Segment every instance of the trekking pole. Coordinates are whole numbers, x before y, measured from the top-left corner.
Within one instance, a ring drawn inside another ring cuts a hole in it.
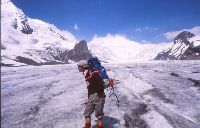
[[[113,91],[112,92],[109,96],[110,97],[114,94],[117,100],[116,103],[119,109],[119,100],[117,94],[115,93],[113,85],[115,84],[113,78],[112,80],[111,78],[112,82],[111,86]]]

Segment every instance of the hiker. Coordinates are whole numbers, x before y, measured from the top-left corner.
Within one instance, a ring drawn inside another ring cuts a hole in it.
[[[99,70],[94,69],[92,70],[89,65],[87,60],[81,60],[80,62],[79,60],[78,67],[79,71],[82,72],[85,77],[86,83],[87,83],[88,95],[88,100],[85,104],[86,106],[84,111],[85,121],[85,128],[90,128],[91,126],[91,115],[95,110],[95,115],[98,120],[97,124],[98,128],[103,128],[103,120],[104,112],[103,112],[105,101],[105,97],[106,97],[104,92],[105,86],[105,85],[98,71]]]

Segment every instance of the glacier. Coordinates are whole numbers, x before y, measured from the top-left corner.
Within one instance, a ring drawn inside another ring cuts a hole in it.
[[[133,128],[131,127],[146,128],[200,128],[200,77],[200,63],[197,61],[156,61],[114,64],[102,64],[105,66],[110,77],[116,79],[115,91],[119,98],[120,102],[120,107],[118,108],[116,104],[116,98],[113,96],[109,97],[110,89],[105,90],[107,96],[104,110],[105,114],[104,121],[104,126],[107,128]],[[77,64],[68,64],[64,65],[25,66],[21,67],[2,67],[1,72],[1,128],[20,128],[22,127],[31,128],[35,127],[40,128],[46,127],[51,128],[76,128],[84,126],[84,120],[83,113],[84,107],[83,103],[87,100],[87,93],[86,84],[84,78],[77,68]],[[94,115],[92,117],[92,125],[94,126],[96,122]]]

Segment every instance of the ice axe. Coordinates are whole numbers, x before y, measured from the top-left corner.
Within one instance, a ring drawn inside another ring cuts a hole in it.
[[[116,80],[112,78],[110,79],[109,80],[109,84],[111,88],[112,91],[110,95],[108,96],[111,97],[112,95],[116,95],[115,96],[117,100],[116,103],[119,109],[119,100],[117,94],[116,94],[113,86],[116,84]]]

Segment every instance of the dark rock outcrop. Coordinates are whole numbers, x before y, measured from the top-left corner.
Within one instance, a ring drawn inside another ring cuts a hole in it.
[[[32,34],[33,30],[27,23],[26,21],[22,21],[21,23],[23,24],[23,27],[21,31],[23,32],[21,33],[28,34]]]
[[[183,31],[174,38],[174,43],[172,47],[168,50],[163,51],[158,54],[154,59],[157,60],[200,60],[200,45],[198,46],[194,46],[194,44],[195,42],[189,40],[192,38],[196,36],[192,33],[187,31]],[[196,41],[198,41],[197,39]]]
[[[27,34],[32,34],[33,30],[28,23],[28,19],[25,15],[23,15],[21,16],[20,17],[21,22],[19,23],[23,25],[20,25],[23,27],[19,29],[21,30],[20,31],[23,33],[29,35]],[[17,19],[15,19],[13,25],[14,28],[17,29],[18,29],[18,24]]]
[[[41,63],[39,63],[29,58],[24,57],[20,56],[17,56],[15,61],[26,64],[27,65],[32,65],[36,66],[45,65],[52,65],[59,64],[63,64],[63,62],[52,61]],[[1,64],[1,66],[14,66],[11,64]]]
[[[84,40],[82,40],[74,46],[74,49],[69,50],[67,53],[67,58],[73,61],[77,62],[83,59],[87,59],[91,57],[92,57],[92,55],[88,49],[87,42]]]
[[[174,44],[178,43],[180,39],[181,43],[184,43],[186,45],[191,45],[191,43],[187,40],[195,36],[194,34],[188,31],[184,31],[182,32],[175,37],[174,40]]]
[[[15,61],[29,65],[37,65],[39,64],[35,61],[31,59],[25,57],[17,56]]]
[[[1,50],[5,50],[6,48],[1,42]]]

